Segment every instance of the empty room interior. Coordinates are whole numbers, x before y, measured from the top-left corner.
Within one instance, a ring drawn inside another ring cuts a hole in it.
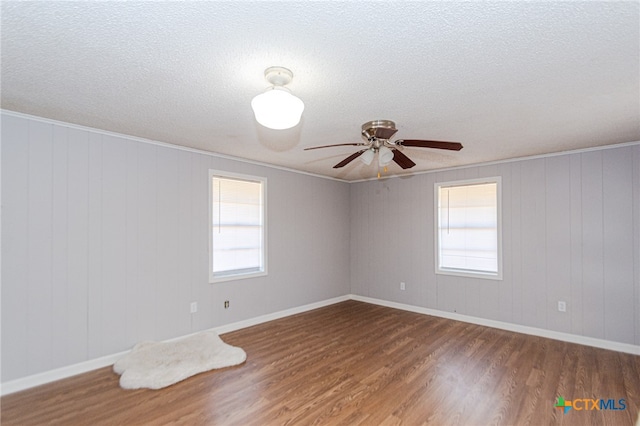
[[[640,425],[640,2],[571,2],[90,2],[0,1],[1,275],[0,420],[3,425],[82,424],[289,425],[541,425]]]

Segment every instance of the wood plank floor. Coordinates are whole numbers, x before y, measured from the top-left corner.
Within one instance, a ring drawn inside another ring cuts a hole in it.
[[[118,376],[105,368],[3,397],[0,401],[2,425],[132,425],[155,424],[200,425],[418,425],[491,425],[633,425],[638,414],[640,399],[640,357],[515,333],[352,301],[334,305],[223,335],[225,342],[244,348],[249,357],[243,365],[201,374],[162,390],[121,390],[118,385]],[[621,398],[625,400],[625,410],[586,410],[592,406],[576,399],[615,399],[617,409]],[[578,404],[565,414],[554,406],[559,395]]]

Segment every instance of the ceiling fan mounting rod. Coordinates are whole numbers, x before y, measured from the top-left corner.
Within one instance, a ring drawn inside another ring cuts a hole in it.
[[[371,142],[371,146],[376,152],[384,143],[384,142],[377,138],[373,137],[369,139],[370,144]]]

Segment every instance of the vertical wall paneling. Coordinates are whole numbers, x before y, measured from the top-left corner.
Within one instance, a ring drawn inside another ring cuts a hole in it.
[[[570,194],[571,216],[570,220],[571,224],[570,235],[571,244],[570,248],[571,282],[571,305],[567,307],[570,313],[571,325],[571,332],[579,335],[583,333],[583,326],[582,319],[584,314],[583,303],[583,273],[582,236],[583,232],[582,227],[582,160],[580,155],[572,155],[570,158]]]
[[[52,368],[52,326],[51,321],[41,321],[42,316],[52,317],[52,237],[53,226],[52,219],[52,164],[53,152],[52,147],[53,125],[31,121],[29,125],[29,160],[28,177],[29,181],[27,214],[28,220],[28,279],[26,283],[28,290],[27,322],[28,326],[27,333],[28,343],[27,362],[30,370],[40,372]]]
[[[124,298],[127,292],[126,287],[127,260],[126,256],[127,240],[126,231],[128,205],[126,196],[128,183],[127,178],[126,144],[122,139],[110,136],[103,136],[100,156],[102,164],[101,195],[101,281],[99,293],[100,311],[100,335],[103,336],[99,353],[115,353],[126,344],[126,313],[127,303]]]
[[[191,185],[194,196],[192,200],[192,212],[191,216],[193,237],[192,241],[193,255],[191,262],[191,266],[194,276],[192,282],[192,301],[198,302],[198,312],[192,315],[192,332],[202,330],[215,325],[215,310],[220,309],[220,305],[214,306],[216,300],[211,298],[211,286],[208,282],[209,255],[208,244],[209,197],[208,170],[216,167],[209,157],[197,156],[192,156]]]
[[[293,209],[293,205],[294,201],[290,197],[288,182],[284,182],[279,185],[273,185],[273,176],[265,176],[267,179],[267,202],[266,217],[268,229],[267,242],[267,250],[268,274],[269,280],[273,280],[274,284],[270,292],[265,295],[264,304],[271,306],[280,294],[281,290],[280,285],[282,285],[287,272],[283,269],[274,267],[280,265],[293,254],[288,250],[293,250],[289,242],[294,243],[290,239],[295,236],[291,234],[289,225],[294,218],[296,213]],[[281,215],[276,213],[282,209]],[[221,302],[228,299],[223,297]],[[227,286],[220,286],[226,290]]]
[[[376,254],[376,249],[379,239],[379,230],[381,226],[377,220],[381,215],[376,208],[381,204],[380,193],[377,182],[373,181],[367,185],[367,200],[369,200],[368,207],[365,213],[366,220],[369,225],[365,230],[367,247],[365,252],[357,254],[360,256],[365,256],[365,260],[364,265],[366,273],[364,282],[370,290],[375,289],[377,295],[379,293],[379,279],[377,267],[378,263]]]
[[[419,284],[420,276],[416,274],[415,255],[406,247],[414,247],[416,243],[416,232],[419,228],[418,224],[424,216],[416,202],[420,198],[410,196],[415,189],[414,180],[411,178],[401,180],[396,178],[398,195],[396,200],[398,211],[397,216],[397,220],[406,222],[407,226],[397,227],[402,231],[398,243],[398,249],[402,254],[400,267],[401,275],[401,280],[406,283],[406,288],[401,295],[401,303],[416,303],[413,301],[423,301],[424,286]],[[395,288],[399,290],[399,282],[395,282]],[[408,202],[403,202],[403,200],[411,200]]]
[[[1,306],[2,324],[2,359],[3,367],[1,371],[3,381],[11,380],[28,374],[30,370],[27,364],[28,330],[28,294],[29,246],[26,236],[28,232],[28,221],[29,183],[28,179],[29,161],[28,121],[14,117],[3,117],[1,126],[2,170],[2,290]]]
[[[403,274],[420,277],[425,299],[415,298],[406,303],[440,310],[618,342],[639,344],[640,313],[639,254],[640,144],[624,147],[611,147],[585,152],[513,161],[495,165],[478,166],[435,172],[386,182],[395,194],[386,201],[395,205],[388,212],[400,215],[419,206],[426,206],[424,216],[410,224],[406,221],[384,221],[377,215],[366,213],[382,211],[378,182],[352,183],[351,216],[351,235],[352,293],[392,301],[397,301],[397,293],[387,294],[388,281],[395,278],[368,262],[378,254],[376,235],[387,235],[395,246],[384,254],[387,263],[411,269]],[[434,207],[433,182],[444,182],[485,176],[502,176],[502,230],[504,279],[499,281],[434,274]],[[427,235],[427,238],[393,238],[410,230],[412,235]],[[557,301],[567,302],[567,311],[562,313],[557,310]],[[411,251],[414,261],[408,263],[402,255]]]
[[[394,281],[397,281],[398,269],[396,265],[400,260],[401,256],[397,256],[395,262],[388,262],[384,261],[383,253],[389,251],[390,242],[395,245],[396,234],[393,232],[391,227],[383,226],[384,218],[388,218],[392,217],[393,207],[393,192],[388,180],[381,180],[376,182],[376,191],[377,201],[374,212],[378,216],[376,219],[377,226],[371,231],[375,233],[374,249],[378,254],[374,259],[374,266],[376,273],[379,277],[378,282],[379,290],[386,300],[393,300],[393,294],[396,287]]]
[[[634,317],[634,302],[631,296],[634,292],[633,279],[634,258],[633,241],[633,192],[632,188],[633,178],[633,155],[631,147],[617,150],[607,150],[603,152],[603,170],[604,254],[604,326],[606,339],[628,343],[634,343],[634,324],[629,319]]]
[[[126,350],[139,341],[168,338],[351,293],[430,308],[640,345],[640,145],[438,172],[403,178],[347,184],[161,146],[2,112],[2,140],[2,378],[4,382]],[[433,182],[495,175],[503,178],[503,255],[505,276],[502,282],[434,274],[434,214]],[[208,284],[208,168],[268,177],[269,276],[214,285]],[[556,312],[558,298],[567,299],[567,314]],[[198,302],[198,313],[189,314],[190,301]],[[233,302],[229,311],[221,306],[226,298]],[[407,282],[407,291],[399,292],[399,281]]]
[[[68,243],[67,236],[69,231],[67,222],[68,214],[68,162],[68,128],[53,127],[52,156],[52,269],[51,273],[52,287],[51,301],[52,305],[52,312],[67,312],[70,308],[68,304],[69,296],[67,268],[68,264]],[[52,364],[54,368],[64,366],[68,357],[67,350],[68,316],[54,315],[51,325],[52,349]]]
[[[288,211],[286,219],[286,232],[292,234],[286,237],[285,250],[290,251],[289,256],[293,256],[293,252],[304,253],[304,244],[313,244],[309,239],[309,235],[302,223],[295,220],[297,212],[292,208],[294,201],[287,197]],[[289,265],[291,276],[296,281],[304,280],[303,269],[308,260],[305,259],[300,262]],[[297,180],[288,181],[283,184],[288,194],[297,193],[296,188],[301,181]],[[307,205],[311,204],[312,189],[310,190],[300,195],[300,202]],[[282,307],[283,300],[280,298],[275,298],[273,302],[275,306]],[[302,288],[295,288],[290,290],[299,298]],[[314,220],[314,213],[310,213],[307,219],[319,226],[318,222]],[[279,289],[279,293],[284,290],[281,284],[278,284]],[[272,213],[267,220],[271,219]],[[274,212],[273,208],[269,211]],[[299,234],[300,239],[296,238]],[[272,234],[271,237],[276,237]]]
[[[367,198],[369,202],[368,208],[366,212],[367,222],[370,225],[365,229],[367,245],[366,255],[363,253],[357,254],[366,257],[364,264],[366,271],[366,277],[364,282],[371,291],[375,291],[378,294],[383,294],[380,290],[384,282],[379,275],[378,266],[379,265],[377,255],[381,229],[379,224],[380,212],[378,209],[382,202],[382,194],[379,188],[378,182],[373,181],[368,184]]]
[[[208,285],[208,274],[209,260],[208,242],[209,198],[208,169],[217,169],[228,170],[227,162],[214,159],[197,157],[196,162],[196,168],[202,172],[191,176],[195,180],[193,184],[199,194],[207,194],[206,197],[196,197],[197,202],[194,208],[193,217],[201,225],[195,228],[197,230],[196,235],[195,247],[197,247],[195,259],[196,263],[194,269],[197,273],[195,281],[197,300],[202,300],[204,309],[194,316],[199,322],[199,329],[210,327],[218,324],[220,320],[224,322],[235,320],[238,313],[236,303],[231,311],[222,309],[223,301],[219,299],[224,296],[224,300],[237,301],[241,296],[236,297],[238,285],[244,283],[221,283],[221,285]],[[246,169],[240,169],[239,173],[249,174]],[[245,307],[254,306],[248,299]]]
[[[522,251],[522,199],[523,195],[521,190],[522,186],[521,168],[522,162],[515,162],[510,164],[511,176],[511,188],[510,192],[503,192],[503,203],[510,203],[510,221],[511,225],[508,229],[503,228],[503,239],[509,239],[511,243],[511,251],[503,253],[503,261],[508,262],[511,266],[511,281],[507,281],[511,288],[513,308],[513,313],[511,321],[518,324],[523,324],[523,306],[525,302],[523,295],[522,264],[524,260],[521,255]]]
[[[178,183],[179,182],[177,157],[174,152],[164,149],[157,152],[157,184],[156,211],[160,213],[157,216],[157,267],[158,273],[156,283],[156,287],[158,306],[157,324],[158,338],[165,339],[180,334],[179,325],[174,319],[174,315],[167,315],[166,312],[174,312],[178,315],[185,315],[189,312],[186,305],[181,305],[177,265],[178,251],[178,211],[179,205],[175,200],[179,200]]]
[[[585,335],[597,338],[605,338],[604,331],[604,295],[603,244],[604,240],[603,229],[604,222],[603,217],[603,196],[602,151],[595,151],[582,154],[582,206],[581,210],[582,216],[582,293],[583,315],[582,322]]]
[[[349,184],[153,144],[117,135],[2,112],[2,254],[2,381],[5,382],[127,350],[140,341],[175,338],[182,335],[348,294],[350,281],[349,268]],[[268,276],[213,285],[208,283],[208,170],[212,168],[268,178]],[[189,302],[198,302],[198,311],[191,315]],[[223,309],[223,300],[231,300],[231,309]]]
[[[366,286],[368,294],[371,295],[373,287],[376,282],[374,277],[378,271],[374,271],[376,258],[374,254],[377,233],[377,222],[375,221],[377,213],[375,208],[379,203],[379,199],[376,198],[376,191],[375,182],[367,182],[366,185],[364,198],[366,206],[362,219],[365,225],[363,229],[364,233],[363,238],[364,245],[361,251],[355,256],[362,256],[363,260],[364,275],[361,283]]]
[[[363,184],[350,186],[351,202],[350,213],[351,211],[351,219],[350,236],[351,242],[350,246],[351,276],[351,291],[364,296],[369,296],[369,287],[366,282],[367,276],[367,269],[366,264],[369,244],[367,240],[369,236],[368,229],[371,224],[367,215],[369,207],[365,200],[369,185]]]
[[[418,268],[415,274],[419,277],[417,282],[425,287],[424,294],[424,306],[437,310],[438,303],[437,290],[437,282],[435,274],[435,247],[434,242],[436,237],[435,232],[435,219],[433,215],[435,202],[433,194],[434,192],[435,174],[426,174],[423,179],[414,178],[412,197],[417,200],[418,204],[419,217],[416,218],[414,233],[418,238],[415,239],[415,245],[409,248],[415,260],[414,263]],[[424,250],[417,250],[416,247],[424,247]]]
[[[571,316],[565,312],[559,312],[557,308],[558,301],[568,302],[571,295],[571,265],[569,261],[571,257],[571,183],[570,156],[557,156],[546,159],[546,185],[545,216],[546,246],[545,255],[547,294],[547,328],[557,331],[566,332],[571,332]],[[572,303],[567,307],[572,310]]]
[[[92,358],[97,357],[102,353],[102,296],[103,278],[102,274],[103,262],[103,248],[102,244],[103,230],[102,198],[103,194],[102,188],[103,184],[102,157],[102,135],[90,132],[89,136],[88,179],[88,272],[87,307],[88,347],[88,355]]]
[[[203,305],[206,298],[204,290],[205,282],[208,282],[208,221],[208,206],[209,200],[208,171],[204,177],[202,167],[209,167],[209,162],[193,154],[190,158],[189,175],[191,191],[194,195],[190,200],[190,208],[192,225],[191,229],[192,235],[191,239],[192,255],[189,260],[189,268],[191,272],[190,287],[190,300]],[[199,311],[191,316],[191,332],[203,329],[207,323],[205,316],[207,311],[204,306],[199,306]],[[205,270],[207,279],[203,282],[203,276],[199,268],[203,267],[203,249],[206,263]],[[201,231],[206,235],[200,235]]]
[[[138,150],[138,143],[129,143],[124,147],[120,160],[124,162],[126,186],[122,195],[122,200],[126,206],[124,230],[126,238],[124,251],[125,255],[125,286],[121,301],[125,310],[125,328],[122,332],[125,340],[125,347],[131,347],[138,342],[142,333],[140,329],[140,319],[139,300],[142,295],[137,291],[140,283],[140,240],[138,223],[140,205],[139,201]]]
[[[349,192],[347,186],[337,192],[332,182],[325,179],[315,179],[307,176],[307,179],[315,185],[318,196],[313,197],[314,202],[312,208],[323,230],[327,232],[328,238],[316,238],[314,232],[309,233],[314,244],[305,248],[308,269],[314,271],[315,276],[325,276],[329,273],[331,278],[325,285],[314,287],[307,299],[309,303],[315,300],[325,300],[340,291],[339,289],[345,284],[349,287],[350,279],[348,271],[349,265],[349,237],[350,233],[348,220],[349,202]],[[334,247],[345,247],[347,251],[334,259]],[[334,205],[328,206],[324,201],[329,197],[334,198]],[[337,262],[336,267],[327,267],[327,261]],[[320,262],[313,258],[312,253],[319,253]],[[345,275],[337,274],[336,271],[347,271]]]
[[[502,221],[502,256],[503,280],[495,282],[497,294],[496,296],[497,308],[495,318],[500,321],[509,322],[513,322],[513,314],[514,304],[512,287],[514,282],[513,275],[513,264],[510,260],[514,251],[512,238],[507,237],[513,234],[513,214],[511,194],[513,185],[511,170],[511,163],[504,163],[499,166],[494,176],[501,176],[502,196],[502,209],[501,213]]]
[[[178,177],[178,242],[177,246],[178,280],[176,284],[179,288],[179,297],[180,303],[179,310],[179,314],[177,319],[178,327],[183,332],[180,334],[186,334],[191,331],[192,314],[190,312],[189,307],[192,300],[191,288],[193,284],[193,272],[190,267],[191,259],[194,255],[193,244],[193,227],[191,226],[192,210],[192,199],[196,196],[191,185],[191,171],[192,153],[181,151],[179,154]]]
[[[324,213],[325,206],[321,205],[316,197],[311,197],[310,202],[312,212],[310,218],[315,223],[323,229],[330,229],[334,225],[327,221],[328,217]],[[324,258],[324,241],[314,241],[313,231],[309,227],[304,227],[302,232],[314,248],[320,258]],[[310,258],[299,272],[300,279],[304,279],[305,270],[309,274],[316,275],[321,272],[319,268],[324,267]],[[320,181],[310,178],[309,183],[310,194],[317,194],[322,193],[323,189],[323,185]],[[309,300],[313,300],[321,294],[312,294],[310,291],[306,296]],[[312,291],[316,292],[320,289],[315,289]],[[301,250],[306,250],[302,246]]]
[[[635,344],[640,344],[640,261],[637,260],[640,259],[640,146],[633,146],[633,196],[634,222],[633,226],[634,246],[634,283],[635,319],[634,323],[635,329]]]
[[[530,326],[543,328],[547,328],[547,286],[545,268],[546,257],[545,228],[546,223],[545,216],[546,209],[545,202],[546,191],[545,159],[537,159],[525,162],[521,166],[521,188],[523,195],[521,199],[521,225],[520,231],[522,248],[521,254],[522,260],[522,305],[523,323]]]
[[[379,187],[379,182],[375,181],[369,181],[367,187],[367,193],[368,207],[365,213],[366,222],[369,226],[365,230],[367,244],[365,252],[357,255],[366,257],[364,264],[366,272],[364,282],[370,290],[375,292],[380,295],[385,294],[381,290],[383,287],[384,280],[379,274],[377,253],[379,249],[379,243],[381,239],[380,234],[382,232],[379,220],[381,213],[379,209],[383,201],[382,199],[383,195]]]
[[[137,155],[137,185],[138,215],[136,225],[139,241],[137,257],[138,261],[138,281],[136,287],[136,292],[138,327],[139,334],[137,338],[141,340],[152,340],[156,337],[157,297],[157,278],[158,274],[157,249],[157,216],[159,212],[156,210],[157,200],[157,162],[156,158],[158,147],[146,144],[138,144]]]
[[[67,291],[68,297],[67,310],[64,315],[67,319],[67,326],[65,340],[68,357],[65,364],[75,363],[88,359],[88,309],[89,255],[89,138],[88,132],[75,129],[68,129],[67,156],[67,203],[67,249],[68,253],[66,266],[67,272]]]
[[[377,260],[374,254],[377,241],[377,233],[378,225],[376,219],[379,216],[375,208],[380,203],[375,182],[369,182],[367,186],[365,196],[367,201],[367,206],[363,220],[368,225],[364,228],[366,249],[355,255],[364,257],[363,265],[365,269],[365,274],[363,283],[369,290],[369,295],[375,287],[376,293],[378,288],[373,286],[378,283],[376,278],[377,272],[375,268],[377,264]]]
[[[376,252],[380,254],[375,260],[375,269],[380,278],[379,281],[379,291],[384,294],[386,300],[398,300],[399,293],[397,289],[399,285],[395,282],[399,280],[399,269],[397,265],[401,260],[401,256],[397,256],[395,262],[384,262],[382,254],[388,251],[392,251],[397,245],[398,234],[393,231],[391,227],[383,226],[379,226],[375,229],[376,239]],[[380,215],[375,222],[382,222],[386,218],[394,217],[396,207],[393,203],[394,196],[397,196],[397,192],[393,187],[394,185],[386,179],[379,181],[376,189],[379,201],[375,208],[376,214]]]
[[[350,273],[351,291],[357,294],[366,295],[366,287],[362,282],[365,273],[365,269],[363,265],[363,259],[357,255],[358,251],[367,245],[362,241],[366,236],[365,229],[369,223],[364,219],[365,203],[362,201],[364,189],[367,187],[363,185],[349,185],[350,212],[349,229],[351,239],[357,238],[357,241],[352,241],[350,245],[350,253],[349,257],[350,261]]]

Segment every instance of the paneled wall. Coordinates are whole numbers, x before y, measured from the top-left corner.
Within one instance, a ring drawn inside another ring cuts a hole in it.
[[[349,184],[158,145],[2,112],[2,378],[4,382],[126,350],[143,339],[161,340],[343,295],[349,294]],[[210,168],[267,177],[268,276],[213,285],[208,283],[208,172]],[[190,315],[190,302],[198,302],[198,313]],[[224,300],[230,300],[230,309],[223,309]]]
[[[640,344],[640,145],[628,146],[430,173],[403,178],[362,182],[351,185],[351,289],[354,294],[488,319],[636,345]],[[434,182],[502,175],[504,280],[500,281],[440,275],[434,274]],[[556,309],[559,300],[567,301],[567,313],[561,313]],[[406,291],[400,290],[400,281],[406,282]]]
[[[2,383],[121,351],[144,339],[161,340],[351,293],[418,306],[625,343],[640,344],[640,145],[473,167],[392,179],[348,184],[264,166],[246,163],[2,112],[2,282],[1,293]],[[502,175],[504,278],[502,282],[434,274],[434,222],[433,189],[434,182]],[[268,276],[213,285],[208,283],[208,170],[212,168],[268,178]],[[567,313],[557,312],[557,300],[567,301]],[[189,304],[198,301],[198,313],[190,315]],[[406,291],[400,290],[400,281],[406,282]],[[224,299],[232,303],[225,311]]]

